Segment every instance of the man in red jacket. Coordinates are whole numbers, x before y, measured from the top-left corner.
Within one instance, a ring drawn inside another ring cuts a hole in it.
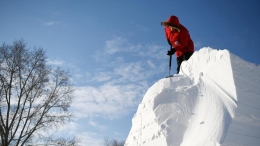
[[[170,16],[167,22],[163,22],[161,23],[164,27],[165,25],[165,32],[166,38],[168,42],[171,47],[171,50],[167,52],[169,53],[166,55],[173,55],[176,51],[177,63],[177,73],[179,73],[180,68],[182,61],[187,60],[190,58],[194,51],[194,46],[193,42],[190,37],[189,32],[184,26],[180,24],[178,18],[175,16]]]

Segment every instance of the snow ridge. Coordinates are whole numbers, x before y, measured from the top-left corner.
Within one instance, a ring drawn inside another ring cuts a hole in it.
[[[138,108],[132,120],[132,128],[126,141],[125,146],[213,146],[233,146],[248,145],[255,146],[260,144],[260,139],[258,135],[260,135],[260,114],[259,110],[260,96],[260,91],[258,91],[260,80],[260,68],[241,59],[225,50],[217,50],[209,48],[204,48],[195,52],[189,60],[182,63],[180,74],[170,78],[165,78],[158,81],[151,87],[148,90]],[[250,127],[247,129],[240,126]]]

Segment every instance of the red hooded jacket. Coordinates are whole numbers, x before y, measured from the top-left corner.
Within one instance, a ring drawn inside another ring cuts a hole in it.
[[[190,37],[189,32],[184,26],[180,24],[178,18],[175,16],[169,16],[171,17],[167,21],[179,27],[180,31],[180,32],[174,29],[173,28],[172,32],[169,26],[166,26],[165,29],[166,39],[169,40],[173,47],[175,48],[176,52],[176,57],[179,57],[183,55],[184,53],[189,52],[194,52],[194,46],[193,42]]]

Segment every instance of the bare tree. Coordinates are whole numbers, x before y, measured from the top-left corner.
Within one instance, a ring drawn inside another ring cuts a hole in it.
[[[121,141],[115,140],[116,139],[111,140],[107,138],[105,138],[104,141],[104,146],[124,146],[125,141]]]
[[[24,41],[14,41],[12,45],[3,44],[0,48],[0,138],[0,145],[5,146],[41,145],[54,145],[60,141],[64,143],[70,141],[63,139],[54,139],[48,135],[49,130],[63,125],[71,119],[72,115],[68,109],[72,101],[73,95],[73,88],[69,81],[69,73],[60,68],[53,69],[46,65],[46,61],[45,52],[40,48],[34,48],[33,50],[27,49]],[[71,145],[75,145],[75,139],[73,139]]]

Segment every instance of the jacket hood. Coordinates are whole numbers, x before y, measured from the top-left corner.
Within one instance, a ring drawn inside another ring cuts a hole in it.
[[[179,26],[180,24],[178,18],[179,17],[174,16],[170,16],[168,20],[168,22],[169,22],[175,25]]]

